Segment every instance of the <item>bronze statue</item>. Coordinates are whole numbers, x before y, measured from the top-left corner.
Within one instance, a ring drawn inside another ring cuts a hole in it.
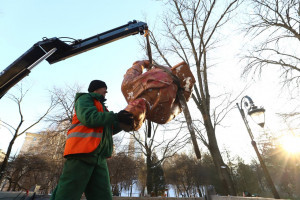
[[[178,64],[171,68],[163,67],[158,68],[156,65],[151,66],[148,60],[134,62],[132,67],[127,70],[123,80],[121,90],[128,104],[128,106],[124,109],[126,110],[134,115],[134,123],[133,130],[138,130],[142,125],[145,119],[147,119],[159,124],[164,124],[170,121],[182,111],[177,96],[178,87],[169,73],[171,73],[178,77],[180,84],[180,86],[183,90],[184,95],[187,101],[189,100],[195,80],[193,75],[188,65],[184,62]],[[143,73],[144,68],[148,72]]]

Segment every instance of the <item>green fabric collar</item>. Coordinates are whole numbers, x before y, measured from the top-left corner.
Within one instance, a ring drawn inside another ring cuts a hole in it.
[[[98,100],[103,104],[105,103],[106,99],[104,98],[105,97],[99,94],[95,93],[91,92],[93,93],[76,93],[75,100],[76,102],[77,100],[80,96],[88,94],[89,95],[94,98]]]
[[[102,103],[103,103],[107,100],[104,98],[105,97],[101,95],[96,93],[89,93],[89,95],[90,95],[94,98],[98,100]]]

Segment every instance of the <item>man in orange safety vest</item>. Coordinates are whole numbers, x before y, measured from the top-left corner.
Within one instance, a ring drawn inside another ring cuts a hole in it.
[[[63,171],[57,186],[51,197],[52,200],[79,200],[84,192],[87,200],[112,200],[112,195],[109,176],[106,159],[111,156],[113,149],[113,143],[112,136],[122,130],[128,131],[132,129],[133,123],[133,118],[132,114],[122,109],[118,114],[107,110],[105,105],[107,89],[106,83],[100,80],[94,80],[89,84],[88,93],[77,93],[75,99],[75,113],[73,117],[71,126],[68,131],[64,154],[66,160]]]

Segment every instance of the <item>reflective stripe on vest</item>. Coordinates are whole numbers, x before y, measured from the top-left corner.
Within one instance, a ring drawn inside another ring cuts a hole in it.
[[[102,133],[100,133],[100,134],[96,132],[86,133],[77,132],[73,132],[73,133],[68,135],[67,138],[68,139],[74,137],[79,137],[84,138],[89,137],[102,138]]]
[[[71,154],[87,153],[91,153],[92,152],[97,148],[101,141],[103,133],[103,127],[91,128],[85,126],[85,125],[81,124],[77,117],[76,112],[75,113],[72,120],[72,124],[69,130],[68,130],[66,143],[65,147],[64,156]],[[98,112],[104,112],[103,107],[101,103],[98,100],[94,99],[94,104],[96,107]]]

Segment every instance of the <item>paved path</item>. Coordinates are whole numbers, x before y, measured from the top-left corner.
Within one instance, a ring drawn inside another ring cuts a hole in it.
[[[24,192],[0,192],[0,200],[23,200],[21,199],[25,200],[26,196],[26,193]]]
[[[27,197],[25,192],[1,192],[0,190],[0,200],[31,200],[33,196],[33,193],[30,193]],[[180,200],[205,200],[202,198],[174,198],[176,197],[171,198],[153,197],[113,197],[113,200]],[[50,198],[49,194],[44,196],[40,195],[36,195],[35,197],[34,195],[34,200],[49,200]],[[87,200],[84,198],[80,199],[83,200]]]
[[[26,192],[4,192],[0,191],[0,200],[28,200],[32,199],[33,195],[34,195],[33,192],[30,192],[27,197]],[[34,200],[49,200],[49,195],[48,197],[46,196],[47,197],[42,196],[38,195],[40,196],[35,196]]]

